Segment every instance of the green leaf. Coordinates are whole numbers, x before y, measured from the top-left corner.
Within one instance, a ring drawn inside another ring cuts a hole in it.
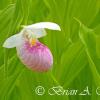
[[[93,30],[90,29],[85,26],[80,22],[80,33],[79,31],[80,38],[85,47],[85,49],[89,63],[90,68],[94,79],[95,83],[97,86],[100,85],[100,76],[98,70],[99,65],[100,63],[100,59],[98,59],[96,52],[96,41],[95,32],[94,34]]]

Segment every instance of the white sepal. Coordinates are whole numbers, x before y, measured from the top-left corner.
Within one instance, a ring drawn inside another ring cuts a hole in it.
[[[4,45],[3,43],[3,47],[8,48],[13,48],[22,44],[23,40],[23,37],[21,33],[14,35],[5,40]]]
[[[23,34],[27,34],[29,37],[30,39],[32,37],[37,39],[38,38],[44,37],[47,33],[46,33],[45,29],[37,29],[31,28],[33,29],[23,29]]]
[[[30,29],[34,29],[32,28],[37,29],[41,29],[45,28],[53,30],[57,30],[61,31],[60,26],[58,24],[50,22],[38,22],[40,23],[31,24],[33,25],[24,26],[24,28]]]

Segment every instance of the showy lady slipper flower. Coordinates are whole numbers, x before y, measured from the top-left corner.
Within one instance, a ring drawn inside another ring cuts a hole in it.
[[[51,52],[48,47],[43,44],[40,42],[39,42],[38,38],[40,38],[46,35],[46,33],[45,28],[53,30],[59,30],[60,32],[60,28],[57,24],[49,22],[39,22],[41,23],[31,24],[33,25],[24,26],[24,27],[21,31],[21,32],[17,34],[10,37],[4,42],[3,47],[7,48],[11,48],[16,47],[17,53],[19,58],[24,65],[26,65],[26,67],[32,70],[39,71],[39,72],[43,72],[48,71],[51,67],[53,63],[53,57]]]

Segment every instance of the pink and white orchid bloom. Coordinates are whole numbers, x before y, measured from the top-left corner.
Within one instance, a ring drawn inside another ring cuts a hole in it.
[[[8,48],[12,48],[16,47],[18,56],[23,64],[27,66],[26,67],[32,70],[38,71],[39,72],[43,72],[48,71],[51,67],[53,63],[53,57],[51,52],[48,47],[43,44],[39,42],[38,38],[40,38],[46,35],[47,34],[45,30],[45,28],[53,30],[59,30],[59,31],[61,30],[59,26],[55,23],[49,22],[39,22],[41,23],[31,24],[33,25],[24,26],[24,27],[21,32],[10,37],[4,42],[3,47]]]

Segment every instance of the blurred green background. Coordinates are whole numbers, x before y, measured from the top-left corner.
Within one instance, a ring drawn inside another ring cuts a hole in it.
[[[0,0],[0,100],[100,100],[100,96],[96,94],[96,90],[100,85],[100,0]],[[32,24],[38,22],[42,22],[45,21],[50,21],[59,24],[62,30],[61,32],[49,30],[47,30],[48,35],[47,36],[40,39],[40,41],[49,47],[52,52],[54,57],[54,60],[53,69],[46,73],[31,72],[33,71],[27,69],[20,61],[17,56],[15,47],[14,49],[6,49],[2,47],[2,45],[5,39],[14,34],[18,33],[21,29],[21,25],[25,25]],[[49,88],[51,88],[54,86],[61,86],[65,89],[78,89],[80,93],[81,92],[88,86],[91,95],[86,95],[82,96],[78,95],[72,96],[74,95],[56,95],[56,94],[51,96],[47,93]],[[35,88],[40,85],[44,87],[46,91],[44,95],[40,96],[35,93]],[[99,89],[99,93],[100,95],[100,91]]]

